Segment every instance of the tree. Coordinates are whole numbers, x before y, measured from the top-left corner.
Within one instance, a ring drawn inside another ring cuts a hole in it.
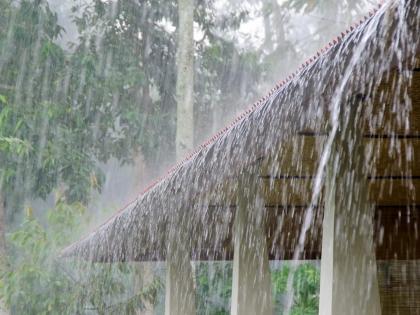
[[[61,223],[68,223],[67,227],[61,225],[59,220],[51,220],[45,210],[38,214],[24,215],[24,209],[30,209],[31,202],[38,198],[50,198],[55,191],[59,195],[52,213],[69,212],[68,217],[79,215],[78,211],[89,203],[93,192],[100,191],[104,176],[98,165],[115,158],[121,163],[129,163],[140,153],[144,156],[150,168],[154,168],[168,156],[174,161],[176,146],[177,88],[191,104],[195,96],[199,105],[191,109],[188,118],[201,126],[213,125],[206,117],[208,110],[225,103],[237,104],[252,98],[259,67],[258,57],[252,52],[242,52],[229,40],[219,35],[223,29],[236,29],[246,17],[245,13],[228,13],[222,17],[215,15],[211,8],[211,1],[197,0],[196,6],[188,5],[189,17],[177,11],[177,2],[162,0],[140,1],[127,0],[111,1],[94,0],[74,7],[74,17],[79,33],[79,38],[69,51],[55,43],[64,30],[58,24],[57,14],[51,10],[45,0],[23,0],[13,4],[6,0],[0,0],[0,200],[0,209],[6,214],[0,217],[0,249],[7,253],[6,268],[2,275],[3,295],[14,313],[76,312],[73,305],[77,300],[82,307],[89,305],[99,311],[135,306],[142,301],[131,297],[114,301],[111,296],[127,290],[119,281],[132,271],[120,273],[118,268],[126,269],[126,264],[109,270],[98,267],[92,269],[91,283],[76,280],[53,261],[59,247],[72,240],[71,236],[60,238],[62,232],[70,233],[75,226],[64,217]],[[184,18],[189,18],[189,46],[186,57],[196,52],[196,65],[189,57],[187,88],[182,88],[182,79],[176,85],[177,71],[175,60],[178,42],[175,37],[182,31],[174,32],[170,28]],[[204,37],[194,46],[192,22],[193,16]],[[4,242],[6,229],[11,236],[8,248]],[[225,91],[235,91],[231,95],[216,98],[212,95],[226,95]],[[139,292],[140,299],[145,295]]]
[[[110,157],[116,157],[123,162],[130,159],[138,147],[138,142],[129,141],[136,138],[137,134],[131,133],[132,137],[120,141],[123,134],[138,117],[132,113],[133,106],[117,108],[111,101],[113,95],[109,93],[115,85],[120,87],[116,73],[112,71],[112,79],[106,76],[91,48],[85,45],[89,50],[76,49],[75,53],[70,55],[54,42],[63,30],[57,23],[57,16],[44,1],[25,0],[15,5],[5,1],[0,2],[6,27],[0,31],[1,70],[0,83],[0,198],[1,219],[0,226],[0,236],[3,263],[2,270],[3,296],[13,312],[20,314],[29,313],[61,312],[62,304],[45,305],[47,300],[43,294],[51,293],[51,298],[63,299],[65,295],[72,295],[67,287],[62,290],[56,287],[56,280],[67,286],[81,287],[70,280],[58,270],[53,257],[58,254],[55,250],[59,234],[49,234],[50,228],[56,228],[58,221],[47,222],[47,227],[40,224],[38,219],[24,219],[22,208],[28,207],[32,198],[46,198],[57,188],[65,204],[88,203],[92,191],[100,190],[103,175],[98,166],[98,161],[106,162]],[[103,271],[111,279],[106,287],[110,291],[102,297],[105,306],[109,308],[109,292],[115,289],[111,280],[115,272]],[[12,236],[10,248],[6,248],[4,233],[7,229],[12,232]],[[139,303],[139,299],[130,299],[123,307],[133,306]],[[83,284],[84,290],[98,282],[92,278],[92,284]],[[16,297],[16,292],[25,292],[25,296]],[[136,72],[137,77],[131,80],[142,77]],[[76,207],[69,207],[73,212]],[[73,305],[70,298],[69,307]]]
[[[63,56],[52,41],[62,30],[55,24],[56,16],[48,8],[41,5],[38,7],[27,1],[22,1],[17,8],[8,1],[0,1],[1,14],[0,49],[1,54],[0,61],[0,169],[0,233],[1,269],[2,273],[7,272],[7,252],[5,235],[8,223],[14,218],[14,210],[18,203],[23,205],[25,192],[29,191],[33,192],[32,166],[39,161],[33,154],[33,145],[37,148],[33,126],[38,123],[36,115],[33,115],[32,98],[47,100],[46,87],[42,88],[42,78],[54,80],[55,76],[51,74],[51,69],[61,62]],[[26,121],[22,120],[23,116],[31,117]],[[34,43],[32,47],[25,45],[28,43]],[[38,183],[41,190],[44,183]]]
[[[177,117],[176,140],[176,153],[177,159],[181,158],[185,153],[193,149],[194,141],[194,37],[193,21],[194,13],[194,0],[178,0],[178,14],[179,18],[178,29],[177,75],[176,91],[177,99]]]
[[[98,110],[110,114],[98,121],[101,133],[97,141],[106,147],[105,152],[116,157],[123,162],[131,162],[133,155],[144,154],[147,163],[157,167],[163,155],[174,151],[174,123],[169,119],[175,115],[175,42],[173,34],[167,31],[162,21],[173,21],[175,7],[173,3],[121,0],[116,2],[95,0],[82,6],[77,6],[73,9],[77,14],[75,18],[80,34],[75,53],[72,57],[73,63],[71,67],[77,80],[80,72],[84,75],[84,87],[75,96],[75,100],[84,105],[87,95],[91,95],[90,104],[93,116]],[[118,119],[118,126],[113,125]],[[105,159],[110,156],[103,155]]]
[[[0,151],[1,164],[0,169],[2,176],[1,190],[8,214],[8,222],[18,222],[22,213],[22,209],[26,202],[35,197],[46,198],[55,187],[63,186],[69,201],[76,200],[87,201],[91,190],[99,187],[101,178],[99,170],[95,164],[96,153],[90,145],[94,140],[84,142],[79,140],[88,140],[92,126],[92,121],[83,116],[73,104],[69,104],[67,96],[62,94],[66,70],[66,59],[65,52],[53,42],[60,34],[62,30],[57,24],[57,17],[42,0],[35,2],[24,0],[17,6],[10,6],[10,22],[7,36],[0,41],[3,46],[1,51],[7,51],[2,57],[1,86],[6,86],[11,88],[0,90],[4,100],[0,103],[0,135],[5,138],[17,139],[28,145],[27,154],[16,156],[5,150]],[[97,185],[92,183],[92,178],[96,179]]]
[[[26,216],[20,227],[10,234],[10,242],[13,250],[21,254],[11,256],[8,271],[1,277],[0,294],[11,308],[13,314],[84,314],[88,311],[94,311],[98,314],[135,314],[136,310],[144,308],[145,302],[154,303],[161,286],[160,282],[156,281],[138,291],[134,290],[134,280],[135,269],[133,265],[127,264],[98,264],[92,265],[88,262],[64,261],[56,261],[59,251],[80,232],[86,219],[86,209],[81,203],[68,204],[59,198],[54,208],[47,212],[48,228],[44,227],[33,215],[28,207]]]

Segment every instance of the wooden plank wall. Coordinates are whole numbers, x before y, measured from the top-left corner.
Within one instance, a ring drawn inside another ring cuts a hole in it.
[[[420,260],[389,260],[385,261],[378,261],[378,273],[380,292],[382,311],[382,315],[420,315]]]

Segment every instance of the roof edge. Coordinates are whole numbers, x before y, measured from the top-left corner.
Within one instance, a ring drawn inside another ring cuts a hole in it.
[[[262,97],[244,110],[237,116],[226,126],[222,128],[212,136],[205,141],[181,160],[167,170],[164,174],[153,181],[137,195],[135,199],[129,202],[111,215],[107,220],[99,225],[92,231],[75,243],[69,245],[62,250],[60,256],[62,256],[75,245],[87,239],[93,234],[108,224],[116,217],[135,203],[142,197],[176,174],[183,166],[193,161],[197,155],[214,144],[236,126],[243,121],[258,109],[264,106],[271,99],[284,89],[296,78],[300,75],[316,61],[328,53],[348,36],[356,30],[365,24],[375,16],[385,4],[382,0],[358,21],[353,23],[345,30],[328,42],[324,47],[320,49],[312,56],[306,59],[295,71],[288,75],[283,79],[277,82],[274,87],[270,90]]]

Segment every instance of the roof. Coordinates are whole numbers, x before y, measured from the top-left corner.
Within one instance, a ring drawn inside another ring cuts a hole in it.
[[[306,208],[313,183],[313,174],[307,172],[319,158],[318,138],[314,137],[328,134],[329,105],[337,89],[344,88],[340,95],[341,99],[349,99],[357,95],[375,94],[380,87],[374,84],[366,89],[356,78],[371,76],[373,82],[380,81],[391,68],[398,66],[397,48],[402,48],[406,60],[412,58],[413,48],[389,44],[399,29],[396,25],[400,21],[397,4],[390,3],[371,12],[361,21],[352,26],[309,59],[295,72],[279,83],[264,97],[255,103],[232,122],[203,144],[182,161],[169,170],[164,177],[156,181],[137,198],[84,238],[63,250],[61,257],[77,256],[92,261],[164,260],[171,228],[187,221],[187,227],[194,238],[190,240],[193,258],[228,258],[231,253],[231,227],[238,194],[251,181],[268,179],[263,185],[265,208],[292,209]],[[320,210],[314,217],[312,236],[306,246],[308,257],[319,255],[319,224],[314,224],[323,217]],[[381,126],[367,126],[371,137],[381,139],[391,135],[380,130]],[[376,198],[378,206],[389,206],[396,197],[386,200],[378,190]],[[414,38],[419,26],[410,21],[410,28],[405,36]],[[289,224],[299,230],[301,217],[292,215]],[[371,60],[387,55],[391,58],[374,65]],[[308,136],[312,139],[299,142],[290,141],[297,136]],[[348,71],[352,72],[349,80],[341,88],[342,78]],[[407,134],[392,122],[393,134]],[[414,22],[418,13],[412,0],[410,7]],[[299,160],[289,156],[287,152],[301,156]],[[293,243],[292,236],[288,241],[276,234],[281,241]],[[273,249],[273,255],[288,256]],[[321,209],[322,201],[318,200],[319,204],[311,206]],[[279,229],[275,225],[271,237]],[[278,180],[288,180],[279,185]],[[286,150],[292,143],[293,149]],[[311,149],[307,148],[312,141]]]

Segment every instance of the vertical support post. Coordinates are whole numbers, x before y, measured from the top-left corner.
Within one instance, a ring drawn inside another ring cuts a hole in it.
[[[231,308],[231,315],[272,315],[273,310],[272,303],[271,278],[266,240],[266,235],[264,225],[264,203],[258,192],[258,187],[257,178],[252,178],[250,183],[242,183],[240,189],[244,192],[238,199],[234,224],[234,250],[233,273]]]
[[[186,224],[181,223],[176,225],[179,228],[172,228],[173,233],[170,233],[166,265],[165,310],[165,315],[196,315],[195,295],[194,276],[190,258],[190,242],[191,236],[188,235],[188,228]],[[186,220],[179,220],[182,222],[189,222]]]
[[[151,285],[153,285],[154,279],[153,264],[154,266],[155,262],[137,262],[134,264],[136,279],[134,286],[135,292],[140,293],[146,289],[150,288]],[[144,301],[143,307],[139,307],[134,313],[136,315],[152,315],[156,312],[154,311],[155,305],[152,301]]]
[[[366,162],[363,147],[363,131],[358,122],[360,114],[356,111],[361,107],[354,104],[348,110],[341,134],[337,134],[331,151],[332,153],[326,173],[325,192],[325,204],[323,228],[321,271],[320,302],[319,315],[380,315],[381,313],[376,261],[373,237],[374,224],[373,226],[374,207],[368,201],[368,180],[364,171]]]

